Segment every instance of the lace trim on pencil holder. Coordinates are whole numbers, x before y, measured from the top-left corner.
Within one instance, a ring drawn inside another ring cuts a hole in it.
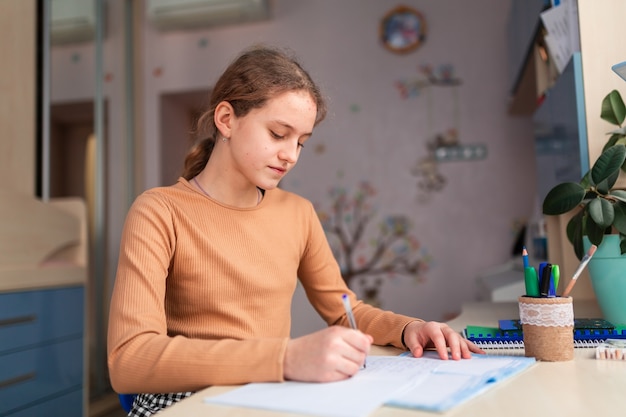
[[[519,302],[520,322],[523,324],[546,327],[562,327],[573,326],[574,320],[573,308],[571,303],[561,304],[532,304]]]

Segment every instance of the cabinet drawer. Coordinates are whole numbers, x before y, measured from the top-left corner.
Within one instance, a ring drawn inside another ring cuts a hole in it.
[[[83,338],[75,338],[44,346],[18,351],[0,356],[0,416],[16,411],[31,403],[51,399],[59,394],[82,388],[83,350]]]
[[[0,294],[0,355],[4,352],[15,349],[44,343],[53,340],[83,333],[84,297],[84,291],[83,287],[68,288],[21,292]]]
[[[75,390],[68,393],[59,395],[52,399],[20,410],[6,415],[6,417],[29,417],[46,416],[79,417],[83,417],[83,405],[82,390]],[[4,417],[4,413],[0,415]]]

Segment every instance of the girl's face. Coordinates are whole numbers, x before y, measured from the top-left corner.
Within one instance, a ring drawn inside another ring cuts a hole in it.
[[[312,134],[317,111],[316,104],[307,91],[288,91],[271,99],[261,108],[251,110],[245,117],[235,118],[232,127],[230,142],[231,153],[235,167],[248,181],[263,189],[274,189],[280,181],[296,164],[302,148],[304,144]]]

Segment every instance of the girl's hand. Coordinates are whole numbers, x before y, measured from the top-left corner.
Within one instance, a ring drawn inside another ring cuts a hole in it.
[[[463,338],[459,333],[455,331],[446,324],[437,322],[424,322],[416,321],[408,324],[404,330],[404,342],[407,347],[412,353],[414,357],[418,357],[422,356],[425,349],[434,347],[438,353],[440,358],[444,360],[448,359],[448,349],[453,360],[466,359],[471,358],[471,353],[485,353],[482,349],[478,348],[474,343]]]
[[[311,334],[290,340],[287,346],[284,361],[284,379],[311,382],[326,382],[344,380],[357,373],[362,366],[373,342],[373,338],[359,331],[340,326],[332,326]]]

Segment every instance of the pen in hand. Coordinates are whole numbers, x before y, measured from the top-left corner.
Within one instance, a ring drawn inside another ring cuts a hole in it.
[[[350,301],[347,294],[343,294],[342,299],[348,320],[350,325],[352,329],[357,330],[358,330],[354,316],[352,310],[350,303]],[[366,368],[366,362],[364,361],[363,367]]]

